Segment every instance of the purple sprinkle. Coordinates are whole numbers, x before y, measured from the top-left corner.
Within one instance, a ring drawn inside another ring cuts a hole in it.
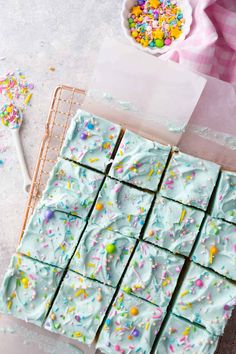
[[[82,140],[86,140],[87,139],[87,135],[86,132],[82,132],[80,136],[80,137]]]
[[[138,337],[140,334],[139,330],[135,328],[132,332],[132,334],[134,337]]]
[[[48,209],[47,209],[44,214],[45,220],[46,221],[48,222],[54,215],[54,212],[52,210]]]

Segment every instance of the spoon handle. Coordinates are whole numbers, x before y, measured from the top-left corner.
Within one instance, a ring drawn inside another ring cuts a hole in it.
[[[23,187],[25,192],[29,192],[29,191],[31,184],[31,179],[29,176],[28,170],[26,164],[24,155],[21,142],[19,133],[19,129],[13,129],[12,132],[13,138],[17,153],[19,162],[20,164],[21,170],[23,177],[24,181],[24,185]]]

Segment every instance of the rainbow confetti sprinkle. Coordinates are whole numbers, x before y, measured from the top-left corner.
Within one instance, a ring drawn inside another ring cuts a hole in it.
[[[0,113],[0,117],[3,125],[10,128],[11,129],[18,129],[20,126],[22,122],[22,113],[20,109],[19,109],[11,103],[10,104],[6,104],[1,108]]]
[[[33,83],[28,83],[26,78],[22,73],[21,71],[16,71],[16,73],[7,73],[4,78],[0,78],[0,95],[4,96],[11,102],[12,102],[16,100],[23,99],[24,105],[28,105],[32,95],[31,91],[34,87]]]
[[[131,36],[144,47],[157,48],[161,48],[165,46],[170,46],[172,42],[179,38],[182,32],[185,21],[182,11],[177,5],[177,0],[138,0],[136,4],[131,8],[128,20]]]
[[[12,129],[16,129],[20,127],[21,123],[22,123],[23,113],[25,109],[29,104],[32,97],[32,93],[31,91],[34,87],[33,83],[28,83],[26,78],[19,69],[17,72],[7,73],[4,78],[0,78],[0,98],[7,102],[1,107],[0,112],[0,118],[3,125]],[[15,105],[17,100],[17,106]]]

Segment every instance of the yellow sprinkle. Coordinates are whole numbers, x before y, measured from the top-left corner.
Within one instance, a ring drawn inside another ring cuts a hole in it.
[[[131,215],[128,215],[127,218],[128,222],[132,221],[131,220]]]
[[[76,255],[76,256],[79,260],[80,258],[80,254],[77,250]]]
[[[73,312],[76,308],[75,306],[73,307],[68,308],[67,312],[69,313]]]
[[[112,231],[113,229],[111,226],[106,228],[108,229],[106,230]]]
[[[21,259],[18,255],[17,257],[17,261],[16,268],[17,270],[18,268],[21,264]]]
[[[26,104],[24,105],[28,105],[28,104],[30,101],[32,97],[32,93],[28,94],[24,102]]]
[[[70,189],[71,189],[71,184],[69,180],[67,183],[67,188]]]
[[[213,247],[212,245],[210,249],[209,260],[210,264],[214,263],[213,262],[213,260],[214,256],[218,253],[218,250],[216,246],[214,244]]]
[[[75,293],[75,297],[79,297],[82,293],[83,295],[85,291],[84,290],[84,289],[80,289]]]
[[[103,148],[105,149],[109,149],[110,148],[110,144],[111,143],[107,142],[103,144]]]
[[[73,332],[73,336],[76,337],[81,337],[81,332]]]
[[[110,206],[113,206],[113,203],[109,201],[109,202],[106,203]]]
[[[21,280],[24,288],[28,288],[28,279],[26,278],[24,278]]]
[[[186,213],[186,209],[183,209],[180,217],[180,223],[184,220]]]
[[[145,326],[145,329],[148,330],[150,326],[150,322],[147,322]]]
[[[134,6],[132,9],[132,14],[133,14],[137,17],[141,15],[142,14],[142,10],[141,10],[140,6]]]
[[[8,301],[7,306],[8,310],[10,310],[12,306],[12,301]]]
[[[171,36],[175,38],[178,38],[180,36],[181,32],[178,28],[178,27],[173,28],[172,26],[171,31]]]
[[[172,171],[169,172],[170,176],[174,177],[175,175],[176,174]]]
[[[60,245],[60,247],[65,253],[66,249],[65,245]]]
[[[87,265],[89,267],[93,267],[94,269],[95,265],[96,264],[89,262],[88,262]]]
[[[71,215],[76,216],[78,216],[78,213],[76,212],[71,212]]]
[[[136,169],[133,165],[130,169],[131,170],[136,173],[137,173],[137,167]]]
[[[148,45],[148,40],[141,39],[141,41],[140,42],[143,47],[147,47]]]
[[[10,93],[8,93],[8,97],[11,101],[13,99],[13,95]]]
[[[31,254],[29,250],[27,253],[28,254],[26,255],[30,257],[30,253]]]
[[[190,332],[191,327],[190,329],[190,327],[186,327],[186,328],[182,334],[185,336],[188,336]]]
[[[187,306],[181,306],[181,310],[185,311],[187,308]]]
[[[156,9],[157,9],[160,4],[161,3],[157,0],[150,0],[149,3],[150,3],[150,7],[152,7]]]
[[[136,38],[138,36],[138,32],[136,31],[134,31],[131,33],[132,37]]]
[[[98,158],[89,158],[89,162],[92,163],[96,162],[100,159]]]
[[[152,176],[154,172],[154,171],[155,170],[151,169],[148,174],[150,176]]]
[[[122,327],[117,327],[116,326],[115,331],[119,331],[122,330]]]
[[[152,32],[153,38],[156,39],[162,39],[164,35],[163,31],[159,30],[161,29],[156,29],[158,30]]]
[[[171,279],[169,277],[167,278],[164,280],[163,279],[162,286],[164,287],[168,285],[169,284]]]
[[[189,293],[189,291],[187,290],[185,291],[179,296],[183,297]]]
[[[120,156],[123,156],[123,152],[124,151],[120,150],[119,151]]]
[[[135,284],[134,287],[136,289],[141,289],[142,287],[142,285],[140,284]]]

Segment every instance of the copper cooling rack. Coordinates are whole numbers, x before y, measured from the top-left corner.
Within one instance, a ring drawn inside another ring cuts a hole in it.
[[[22,238],[28,219],[33,212],[35,207],[41,196],[47,182],[48,176],[58,157],[64,138],[72,117],[80,106],[84,99],[86,93],[85,90],[71,87],[65,85],[61,85],[56,88],[54,92],[46,123],[45,130],[34,172],[32,183],[26,207],[22,226],[20,234],[20,238]],[[236,310],[235,310],[232,317],[227,326],[223,337],[221,337],[216,354],[236,354]]]
[[[71,120],[81,104],[85,96],[85,90],[73,88],[65,85],[61,85],[56,88],[54,92],[48,115],[45,127],[45,133],[43,137],[38,157],[35,168],[31,186],[27,203],[20,235],[20,239],[22,238],[28,218],[32,214],[37,203],[41,197],[47,182],[49,174],[57,159],[67,130]]]

